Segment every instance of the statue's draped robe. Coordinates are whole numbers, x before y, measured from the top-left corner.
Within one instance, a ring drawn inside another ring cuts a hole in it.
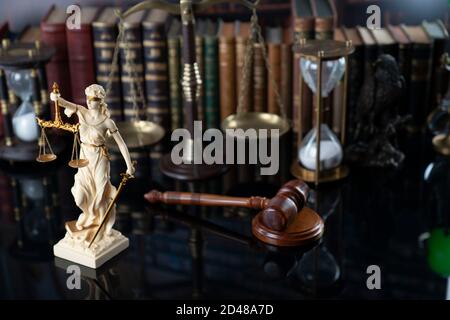
[[[99,127],[107,118],[102,119],[94,124],[88,124],[86,120],[81,112],[77,112],[80,124],[80,139],[82,143],[80,152],[80,156],[88,160],[89,164],[85,167],[79,169],[75,176],[75,183],[71,190],[75,200],[76,204],[82,211],[76,223],[77,227],[88,227],[94,224],[99,225],[105,214],[108,206],[112,200],[116,192],[116,188],[110,183],[110,165],[107,152],[105,145],[106,129],[104,133]],[[109,235],[115,221],[115,206],[113,206],[104,229],[107,235]]]

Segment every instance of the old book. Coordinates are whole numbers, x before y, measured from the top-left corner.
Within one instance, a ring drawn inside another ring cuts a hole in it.
[[[381,28],[379,29],[372,29],[370,30],[375,41],[378,47],[378,55],[383,54],[389,54],[395,58],[398,62],[398,45],[397,43],[387,28]]]
[[[352,143],[352,138],[354,133],[354,129],[356,125],[355,121],[355,117],[357,109],[357,103],[364,77],[364,45],[360,36],[356,28],[343,28],[346,40],[351,41],[355,49],[353,53],[348,58],[349,67],[348,68],[349,73],[348,77],[347,98],[347,130],[346,134],[348,143]]]
[[[236,112],[236,105],[237,101],[236,96],[236,88],[235,84],[236,74],[235,33],[234,23],[226,22],[221,25],[221,29],[219,32],[219,65],[220,87],[220,102],[221,120],[225,119],[228,116]]]
[[[169,15],[166,11],[156,9],[149,11],[142,24],[143,30],[143,46],[144,50],[145,74],[146,108],[147,119],[162,126],[168,133],[170,130],[170,108],[169,101],[170,97],[169,90],[168,48],[167,44],[166,29],[168,24],[167,20]]]
[[[315,18],[315,38],[320,40],[327,39],[333,39],[333,33],[335,22],[336,14],[336,10],[334,4],[332,0],[311,0],[311,6],[313,14]]]
[[[0,68],[0,111],[1,109],[0,116],[0,139],[3,139],[5,137],[4,126],[4,117],[10,117],[9,108],[9,99],[8,88],[4,72],[4,70]],[[3,22],[5,23],[0,24],[0,40],[9,39],[9,26],[7,22]],[[7,135],[8,143],[9,145],[12,141],[12,137],[11,135],[12,131]]]
[[[55,53],[50,61],[46,66],[46,71],[48,79],[48,92],[52,91],[52,86],[54,82],[58,83],[60,92],[63,97],[69,100],[73,99],[72,98],[70,76],[70,70],[68,70],[68,55],[67,44],[66,25],[65,25],[67,16],[65,11],[62,7],[52,6],[40,24],[42,41],[45,44],[56,49]]]
[[[293,39],[293,35],[292,31],[290,27],[283,28],[283,41],[281,44],[281,64],[280,68],[281,78],[281,87],[279,88],[284,109],[288,118],[292,117],[292,92],[293,60],[292,45]]]
[[[50,110],[51,112],[49,96],[47,79],[45,66],[43,66],[38,69],[39,84],[40,96],[41,101],[40,102],[42,110],[41,111],[41,117],[48,118],[50,117]],[[18,39],[19,41],[25,43],[32,43],[34,44],[41,41],[41,31],[40,27],[36,26],[28,26],[19,34]],[[10,97],[14,97],[14,93],[10,90]],[[12,104],[16,104],[16,102],[12,102]]]
[[[399,68],[405,80],[405,86],[401,102],[400,109],[400,113],[405,116],[409,111],[409,104],[411,72],[411,43],[409,39],[402,29],[400,25],[388,25],[388,28],[392,36],[398,44],[399,49],[398,54],[398,62]]]
[[[181,57],[180,48],[180,40],[181,24],[179,20],[173,19],[170,25],[167,36],[168,50],[169,83],[170,93],[170,107],[171,127],[172,131],[178,128],[183,128],[182,100],[181,93],[181,72],[180,55]]]
[[[344,76],[336,85],[332,93],[333,97],[332,102],[332,126],[329,128],[339,136],[343,128],[341,127],[342,115],[344,106],[342,104],[343,93],[343,89],[344,83],[343,85]],[[334,31],[334,40],[344,42],[346,41],[346,36],[342,28],[337,27]]]
[[[305,134],[311,129],[312,125],[311,119],[312,117],[312,92],[304,81],[301,81],[300,62],[300,55],[293,53],[293,64],[292,68],[293,72],[292,87],[293,96],[292,107],[293,131],[293,146],[295,150],[297,149],[299,130],[301,126],[301,135]],[[291,2],[292,22],[293,26],[294,44],[302,39],[314,39],[314,30],[315,22],[310,1],[308,0],[292,0]],[[300,89],[300,83],[302,84]]]
[[[94,43],[94,51],[96,74],[96,79],[97,83],[103,86],[107,90],[106,101],[112,118],[116,121],[123,121],[122,95],[120,77],[120,65],[119,60],[115,66],[112,65],[118,30],[117,26],[118,20],[114,12],[116,8],[112,7],[105,7],[92,24]],[[109,89],[107,85],[111,74],[111,85]]]
[[[197,120],[204,121],[204,82],[205,84],[204,77],[204,35],[206,27],[206,22],[203,18],[196,21],[195,29],[196,27],[195,37],[195,41],[196,61],[201,81],[202,82],[200,87],[199,94],[197,98]]]
[[[122,90],[123,104],[124,120],[127,121],[139,119],[147,119],[147,114],[143,107],[145,103],[144,80],[144,60],[143,53],[142,30],[142,22],[147,13],[146,11],[139,11],[125,18],[124,25],[124,40],[120,44],[121,77],[120,76]]]
[[[218,23],[208,21],[204,39],[204,65],[205,71],[204,96],[205,118],[205,124],[207,128],[220,128],[219,91],[219,71],[218,48],[218,36],[217,38]]]
[[[249,63],[247,72],[246,70],[248,76],[245,83],[244,74],[244,66],[245,56],[250,35],[251,31],[251,27],[249,22],[236,21],[236,31],[235,29],[236,37],[236,85],[237,103],[241,102],[241,92],[243,94],[242,101],[242,111],[247,112],[252,111],[253,107],[253,90],[252,83],[253,71],[251,67],[251,63],[253,60],[253,56],[249,58]],[[242,89],[246,87],[246,91],[244,94]]]
[[[402,28],[412,44],[411,61],[411,77],[409,103],[409,111],[413,118],[412,125],[408,128],[412,131],[420,130],[425,123],[426,117],[431,110],[428,104],[429,100],[430,89],[432,69],[433,42],[426,33],[422,26],[411,26],[401,25]]]
[[[432,22],[424,21],[422,24],[429,37],[433,40],[433,56],[432,69],[431,82],[430,105],[433,110],[438,105],[445,94],[447,88],[448,76],[448,72],[442,66],[442,57],[446,50],[446,44],[448,40],[448,32],[441,20],[431,21]]]
[[[357,29],[364,45],[364,57],[365,61],[364,68],[364,78],[371,77],[373,73],[372,71],[372,67],[378,56],[378,50],[377,45],[374,38],[373,38],[372,34],[368,28],[360,26],[356,26]]]
[[[81,24],[79,29],[69,29],[66,25],[67,43],[67,48],[69,65],[71,89],[73,102],[82,105],[86,105],[86,97],[84,91],[86,87],[96,82],[95,79],[95,70],[94,53],[92,31],[92,24],[98,13],[98,8],[92,7],[81,7]]]
[[[281,27],[268,27],[266,30],[266,41],[268,49],[268,54],[269,62],[271,70],[271,75],[268,75],[267,86],[267,112],[275,114],[280,114],[280,106],[279,106],[272,81],[276,84],[278,92],[280,92],[281,86],[281,46],[283,39],[283,31]]]
[[[315,17],[315,39],[320,40],[333,39],[333,35],[336,18],[336,11],[333,2],[330,0],[311,0],[311,5],[314,17]],[[328,124],[330,128],[332,128],[333,116],[333,94],[323,99],[322,108],[322,119],[324,123]],[[312,111],[312,125],[314,126],[316,121],[316,117]],[[317,100],[313,99],[312,103],[314,112],[316,106],[316,101]]]
[[[267,73],[266,64],[263,55],[263,49],[261,43],[254,43],[253,68],[253,111],[258,112],[267,112],[267,77]]]

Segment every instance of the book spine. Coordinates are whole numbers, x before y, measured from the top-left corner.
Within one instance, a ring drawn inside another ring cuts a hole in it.
[[[170,130],[169,90],[168,73],[168,51],[166,38],[163,24],[153,24],[145,25],[144,23],[143,32],[144,60],[145,62],[145,82],[147,106],[146,112],[147,114],[147,119],[162,126],[166,131]]]
[[[364,75],[364,51],[362,46],[356,46],[353,54],[349,56],[349,68],[348,66],[349,73],[348,80],[349,84],[347,88],[348,99],[347,110],[347,133],[346,135],[348,143],[352,142],[351,140],[354,134],[354,130],[356,126],[355,119],[356,114],[357,110],[357,105],[360,91],[363,83]]]
[[[171,125],[172,131],[178,128],[182,128],[183,126],[181,91],[180,83],[181,79],[180,60],[180,40],[178,37],[168,38],[168,47],[169,55],[168,53],[169,74],[170,96],[170,107]]]
[[[205,77],[204,89],[205,89],[204,103],[205,109],[205,120],[207,128],[219,128],[220,124],[219,103],[219,81],[218,58],[218,41],[217,37],[205,37],[204,41]]]
[[[280,92],[281,86],[281,44],[273,44],[269,43],[268,46],[268,52],[269,62],[271,70],[271,76],[275,83],[278,89],[278,92]],[[267,104],[267,112],[275,114],[280,114],[280,107],[278,104],[277,98],[275,94],[275,89],[271,80],[269,78],[267,85],[268,88],[267,93],[268,94],[267,99],[268,103]]]
[[[57,83],[62,96],[70,101],[72,98],[70,76],[70,70],[67,69],[68,61],[67,38],[65,24],[58,24],[48,23],[44,20],[42,21],[40,26],[41,30],[41,39],[43,43],[56,49],[55,53],[51,59],[46,65],[46,71],[48,79],[48,92],[51,92],[53,83]]]
[[[365,56],[364,62],[365,60],[364,67],[364,74],[365,80],[368,76],[369,78],[373,73],[372,67],[375,62],[377,58],[377,56],[378,50],[376,45],[365,45],[364,50],[364,58]]]
[[[333,17],[327,17],[323,18],[319,17],[315,17],[315,40],[330,40],[334,39],[334,29],[333,25],[334,21]],[[323,100],[322,119],[324,123],[328,124],[331,129],[333,126],[333,118],[339,118],[340,110],[341,108],[339,102],[333,103],[333,94],[331,94]],[[316,117],[313,111],[311,121],[313,126],[315,126]],[[317,100],[313,99],[312,106],[312,110],[314,111],[316,107],[315,102]],[[335,106],[337,108],[336,112],[337,114],[333,116],[333,109]]]
[[[114,51],[116,44],[117,33],[118,31],[116,25],[109,25],[97,24],[93,23],[94,53],[96,73],[96,80],[98,84],[103,86],[105,90],[108,90],[107,85],[111,69],[113,66],[115,68],[112,77],[110,92],[107,92],[106,99],[111,116],[112,119],[116,121],[123,121],[123,114],[121,94],[120,72],[120,68],[119,64],[112,66]]]
[[[253,108],[255,112],[267,112],[266,95],[267,90],[266,75],[266,69],[265,62],[263,57],[262,48],[260,43],[254,43],[254,51],[253,80],[253,96],[254,108]]]
[[[220,37],[219,42],[219,61],[220,65],[219,69],[220,81],[220,108],[221,120],[224,120],[228,116],[236,112],[236,102],[235,73],[235,63],[236,65],[235,56],[235,43],[234,38]]]
[[[144,62],[143,53],[142,30],[140,23],[124,27],[124,39],[122,43],[120,43],[120,58],[122,67],[121,72],[121,82],[123,102],[124,121],[130,121],[138,119],[144,119],[146,116],[145,110],[143,110],[144,101]]]
[[[253,98],[251,82],[252,76],[252,70],[248,70],[249,74],[246,83],[244,83],[243,75],[244,65],[245,56],[248,39],[241,37],[237,37],[236,40],[236,87],[237,101],[239,104],[241,93],[241,89],[246,86],[247,91],[244,95],[242,102],[242,111],[247,112],[252,111],[252,102]]]
[[[447,72],[442,66],[442,56],[446,51],[446,47],[447,39],[435,39],[433,49],[432,75],[431,76],[431,89],[429,102],[428,107],[430,112],[438,105],[446,91],[447,88],[446,83],[448,79]]]
[[[429,99],[432,65],[432,45],[414,44],[413,47],[411,64],[410,103],[409,103],[413,126],[409,128],[413,131],[421,128],[424,124],[426,117],[428,113],[427,106]]]
[[[408,99],[410,95],[411,71],[411,44],[400,44],[399,49],[398,62],[400,71],[403,76],[405,80],[405,86],[403,94],[403,99],[402,97],[400,108],[400,113],[403,115],[407,115],[409,107],[409,103]]]
[[[302,81],[302,87],[300,88],[301,77],[300,64],[300,56],[296,53],[294,53],[293,58],[292,92],[293,92],[292,110],[293,128],[293,147],[296,153],[298,145],[299,129],[301,120],[301,134],[304,135],[310,130],[312,125],[311,121],[312,115],[312,92],[304,81]],[[298,18],[294,17],[294,38],[297,42],[301,39],[305,39],[309,40],[314,38],[314,18]],[[300,96],[300,91],[303,94]],[[301,107],[301,115],[300,112],[300,105]]]
[[[45,67],[40,67],[38,70],[39,81],[40,85],[41,97],[41,101],[43,112],[43,116],[49,118],[51,113],[51,109],[50,105],[49,94],[47,91],[48,85],[47,77]]]
[[[0,99],[1,117],[2,123],[1,127],[2,131],[1,134],[4,139],[5,146],[12,146],[13,142],[13,133],[11,113],[10,113],[8,97],[8,90],[5,72],[3,69],[0,69]]]
[[[92,29],[91,24],[83,24],[80,29],[72,29],[74,30],[67,29],[67,42],[70,78],[72,97],[73,101],[78,104],[83,105],[86,103],[86,99],[84,91],[86,87],[96,82],[95,81],[94,52],[93,44]]]
[[[315,20],[315,39],[320,40],[334,39],[334,33],[333,31],[334,29],[333,25],[334,21],[333,17],[325,17],[327,18],[316,17]]]
[[[293,60],[292,51],[292,45],[284,42],[281,46],[281,86],[280,90],[281,98],[284,108],[288,117],[292,114],[292,77],[293,73],[292,71],[293,67],[292,64]]]
[[[202,36],[197,35],[195,38],[195,42],[196,60],[198,67],[199,72],[202,83],[199,97],[196,99],[198,99],[197,104],[197,120],[203,121],[204,119],[204,105],[203,101],[204,93],[204,59],[203,44],[204,40]]]

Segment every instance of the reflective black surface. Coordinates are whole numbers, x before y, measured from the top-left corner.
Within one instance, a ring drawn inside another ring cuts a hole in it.
[[[149,178],[156,170],[141,171],[140,176],[129,184],[119,201],[116,227],[130,238],[130,248],[97,270],[81,267],[81,289],[70,290],[66,284],[71,274],[66,271],[72,263],[53,257],[52,247],[63,235],[63,222],[77,217],[79,210],[75,207],[70,191],[75,171],[67,167],[63,157],[56,164],[15,166],[2,162],[0,176],[0,298],[61,299],[125,299],[266,298],[289,299],[331,298],[406,299],[446,299],[447,278],[450,274],[450,242],[448,232],[450,210],[449,191],[450,181],[449,160],[435,155],[429,144],[429,137],[411,137],[402,144],[406,154],[405,165],[398,170],[353,168],[347,180],[322,187],[310,196],[310,206],[316,209],[326,222],[325,237],[317,246],[287,250],[263,245],[251,236],[251,219],[256,212],[241,209],[147,206],[141,196],[151,188],[189,190],[247,196],[256,195],[272,197],[286,177],[276,181],[242,182],[243,173],[232,170],[223,178],[196,185],[181,184],[157,177],[152,184]],[[379,266],[381,273],[381,290],[369,290],[366,283],[369,276],[366,269],[371,265]],[[113,164],[111,174],[116,185],[122,168]]]

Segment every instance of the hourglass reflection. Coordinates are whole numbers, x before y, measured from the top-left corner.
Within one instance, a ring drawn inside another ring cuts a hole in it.
[[[315,40],[307,41],[303,39],[295,46],[294,50],[300,57],[300,63],[296,67],[300,68],[300,95],[302,95],[303,80],[315,95],[314,108],[314,126],[303,138],[302,129],[302,119],[298,124],[298,149],[296,158],[291,167],[291,172],[295,177],[309,182],[313,182],[317,185],[322,182],[332,181],[344,178],[348,173],[348,168],[342,165],[344,154],[342,145],[345,141],[346,111],[346,96],[348,77],[348,56],[355,50],[350,42],[342,42],[331,40]],[[339,88],[342,92],[340,127],[340,139],[322,119],[323,99],[329,96],[344,75],[344,84]],[[302,108],[307,106],[300,105],[299,115],[303,115]]]

